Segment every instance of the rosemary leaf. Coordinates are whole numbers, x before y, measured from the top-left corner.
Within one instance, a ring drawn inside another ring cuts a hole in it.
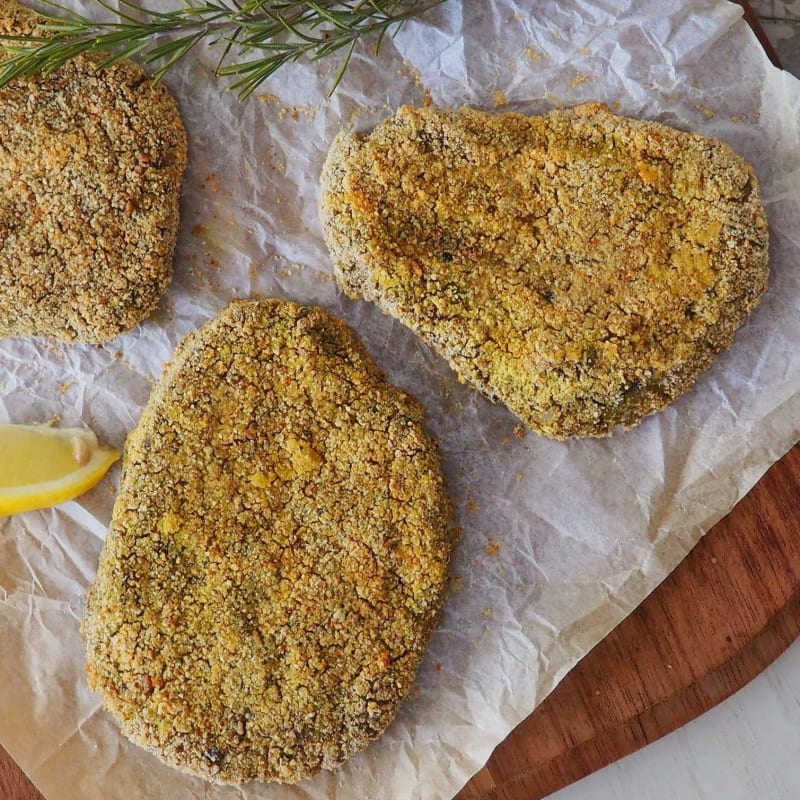
[[[399,26],[447,0],[352,0],[341,2],[329,0],[187,0],[167,11],[157,11],[126,0],[121,0],[121,10],[116,10],[105,0],[94,0],[97,5],[114,14],[113,19],[98,22],[49,0],[43,0],[48,7],[40,37],[0,36],[0,88],[15,79],[40,73],[51,74],[80,53],[103,53],[103,67],[135,55],[157,68],[154,77],[158,81],[202,41],[221,50],[215,74],[234,78],[232,86],[243,100],[285,64],[304,58],[317,61],[340,51],[344,54],[331,91],[339,85],[358,42],[367,36],[376,38],[376,51],[386,34],[395,32]]]

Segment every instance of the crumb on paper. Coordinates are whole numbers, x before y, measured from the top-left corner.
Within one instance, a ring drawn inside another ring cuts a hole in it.
[[[465,507],[468,512],[475,512],[479,510],[480,506],[473,496],[468,493],[466,502]]]
[[[199,223],[193,227],[191,232],[193,236],[205,239],[208,235],[208,230],[205,224]]]
[[[201,184],[201,188],[207,188],[214,193],[218,193],[220,189],[219,181],[217,176],[215,172],[210,172]]]
[[[424,86],[420,70],[415,66],[409,62],[406,61],[397,71],[398,76],[411,78],[412,81],[415,87],[419,88],[423,88]]]
[[[519,423],[514,429],[514,435],[517,439],[522,440],[526,438],[527,434],[527,430],[525,426]]]
[[[313,120],[317,113],[318,109],[313,106],[292,106],[291,108],[283,107],[279,110],[278,115],[279,119],[284,119],[287,115],[295,122],[299,121],[302,117],[308,120]]]
[[[591,78],[585,74],[579,73],[571,80],[570,85],[571,88],[577,88],[586,83],[591,81]]]
[[[544,61],[546,57],[544,53],[531,46],[526,46],[524,49],[524,53],[529,60],[534,63],[540,63]]]
[[[508,100],[507,96],[505,92],[501,90],[497,90],[493,92],[494,103],[496,107],[501,107],[508,104]]]
[[[716,112],[705,105],[700,104],[695,107],[704,114],[708,119],[712,119],[716,116]]]
[[[498,555],[501,551],[501,547],[500,543],[494,540],[490,540],[484,547],[484,551],[489,555]]]
[[[73,380],[68,380],[61,385],[59,389],[60,394],[66,394],[71,388],[77,384],[77,381]]]
[[[485,618],[486,619],[491,618],[493,615],[493,609],[490,607],[485,607],[481,612],[481,617]]]

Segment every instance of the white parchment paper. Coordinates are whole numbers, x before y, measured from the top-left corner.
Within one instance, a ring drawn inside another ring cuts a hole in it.
[[[455,563],[454,588],[413,694],[383,738],[339,770],[290,787],[253,784],[243,787],[216,787],[174,771],[123,739],[86,686],[78,627],[113,503],[119,468],[80,501],[0,520],[0,740],[50,800],[297,798],[451,798],[512,728],[533,709],[576,662],[660,582],[706,530],[735,504],[800,434],[800,82],[770,66],[733,4],[719,0],[579,0],[477,3],[451,1],[385,42],[377,58],[367,46],[357,53],[336,95],[328,98],[337,65],[296,65],[282,72],[244,105],[212,80],[213,55],[201,53],[168,79],[186,117],[192,148],[174,282],[155,317],[107,347],[63,346],[31,340],[0,341],[0,421],[35,422],[60,414],[64,424],[86,424],[119,448],[136,422],[162,364],[180,339],[233,298],[266,293],[324,306],[348,320],[392,379],[421,397],[436,435],[464,534]],[[342,124],[367,128],[402,104],[426,100],[447,106],[472,105],[537,113],[591,99],[603,100],[617,111],[724,138],[756,166],[771,225],[772,280],[763,304],[692,393],[639,427],[604,441],[553,442],[535,436],[515,437],[516,419],[458,383],[444,363],[405,329],[367,304],[350,302],[337,293],[317,218],[318,174],[329,143]]]

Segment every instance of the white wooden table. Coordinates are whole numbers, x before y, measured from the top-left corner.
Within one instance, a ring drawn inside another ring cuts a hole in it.
[[[739,692],[695,721],[618,762],[551,796],[547,800],[798,800],[800,796],[800,639],[768,669]]]

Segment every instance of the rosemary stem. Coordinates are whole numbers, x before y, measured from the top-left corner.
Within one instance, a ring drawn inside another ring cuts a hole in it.
[[[243,99],[285,64],[303,58],[318,60],[329,57],[341,50],[345,56],[333,88],[337,86],[360,39],[377,35],[377,44],[407,21],[422,14],[447,0],[262,0],[208,0],[199,4],[188,0],[170,11],[156,11],[122,0],[122,10],[116,11],[104,0],[95,0],[98,5],[116,14],[118,19],[99,22],[45,0],[53,11],[46,16],[39,36],[0,35],[0,88],[11,81],[38,73],[51,74],[70,59],[84,53],[104,53],[103,67],[135,55],[157,68],[154,77],[160,79],[202,41],[222,49],[216,74],[234,77],[233,87]]]

